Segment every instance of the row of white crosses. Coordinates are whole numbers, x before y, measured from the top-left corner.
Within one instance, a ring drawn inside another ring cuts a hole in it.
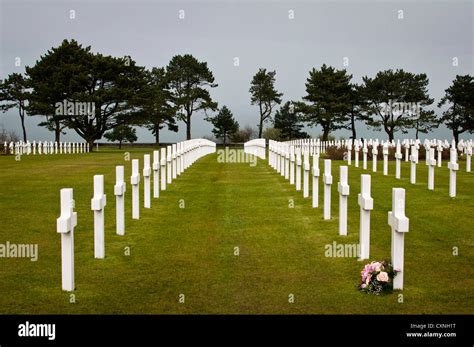
[[[388,223],[392,230],[392,247],[391,252],[392,264],[397,271],[397,275],[394,281],[394,289],[403,289],[404,245],[404,233],[408,231],[408,219],[405,215],[405,190],[401,188],[392,188],[392,211],[388,213]],[[289,179],[290,184],[295,184],[298,191],[298,177],[301,177],[301,153],[299,148],[286,143],[270,141],[269,147],[269,165],[282,175],[285,179]],[[360,260],[370,259],[370,214],[374,204],[371,195],[371,176],[364,173],[361,177],[361,191],[358,195],[358,203],[360,207],[360,228],[359,232],[360,244]],[[340,179],[338,183],[339,201],[339,235],[347,236],[347,220],[348,198],[351,189],[348,183],[348,166],[340,166]],[[331,186],[333,182],[330,159],[325,159],[323,177],[324,193],[323,218],[328,221],[331,217]],[[319,165],[319,153],[317,149],[313,156],[313,195],[312,208],[318,207],[319,178],[320,174]],[[308,170],[309,162],[305,150],[303,162],[305,175]],[[303,192],[306,188],[306,179],[303,181]],[[296,175],[296,183],[291,179]],[[295,161],[297,170],[294,172]],[[304,192],[304,197],[309,195]]]
[[[450,182],[449,197],[456,197],[456,173],[459,169],[459,165],[457,161],[458,150],[461,154],[466,154],[466,172],[471,172],[471,160],[474,142],[471,140],[466,141],[460,140],[457,145],[453,139],[451,146],[447,140],[425,140],[423,144],[426,154],[426,158],[425,162],[428,167],[428,190],[434,190],[434,177],[435,167],[442,167],[442,151],[449,148],[450,154],[450,160],[447,167],[450,171]],[[401,178],[402,145],[405,149],[405,161],[410,162],[410,183],[416,184],[416,169],[418,162],[418,151],[422,143],[418,140],[409,140],[405,139],[402,143],[393,141],[381,141],[383,157],[383,175],[388,175],[388,170],[389,148],[394,147],[396,148],[394,157],[396,162],[395,173],[396,180]],[[362,141],[356,140],[353,142],[349,140],[336,141],[335,146],[340,148],[344,146],[347,150],[347,161],[348,165],[352,165],[352,149],[354,149],[354,156],[355,166],[359,168],[359,152],[362,148],[363,162],[363,169],[367,170],[367,158],[370,146],[372,157],[372,172],[377,172],[377,162],[378,148],[380,144],[378,139],[374,140],[371,139]],[[312,150],[312,142],[304,142],[308,140],[298,140],[294,141],[290,141],[290,146],[296,146],[296,152],[301,147],[309,146],[310,153]],[[318,148],[314,152],[318,152]]]
[[[85,153],[89,152],[89,144],[81,142],[58,142],[38,141],[28,142],[19,141],[17,142],[9,142],[11,143],[4,142],[4,154],[21,155],[31,155],[62,154],[68,154]]]
[[[161,160],[159,150],[153,151],[153,165],[151,165],[150,154],[144,154],[144,164],[142,173],[144,178],[144,198],[143,202],[144,208],[151,208],[151,174],[153,170],[153,197],[158,199],[160,188],[163,192],[167,186],[197,160],[202,157],[216,151],[216,143],[205,139],[193,139],[161,148]],[[74,273],[74,229],[77,224],[77,214],[74,210],[73,188],[64,188],[60,190],[61,202],[61,214],[57,221],[57,232],[61,233],[62,265],[62,290],[71,291],[75,290]],[[98,259],[105,259],[104,227],[105,217],[106,196],[104,192],[104,175],[94,175],[94,194],[91,200],[91,209],[94,213],[94,257]],[[124,174],[124,166],[116,166],[116,181],[114,187],[114,194],[116,198],[116,235],[125,235],[125,216],[124,211],[126,186]],[[139,219],[140,215],[139,190],[140,176],[138,159],[133,159],[131,179],[132,191],[132,219]],[[159,184],[161,174],[161,187]]]

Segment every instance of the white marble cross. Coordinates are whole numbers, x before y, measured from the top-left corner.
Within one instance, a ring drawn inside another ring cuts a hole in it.
[[[179,141],[176,145],[176,176],[179,176],[181,173],[181,144]]]
[[[392,211],[388,212],[388,223],[391,228],[391,255],[393,268],[397,273],[393,281],[393,289],[403,289],[404,271],[404,234],[409,231],[409,220],[405,215],[405,189],[401,188],[392,188]]]
[[[139,195],[139,184],[140,180],[139,167],[139,160],[137,159],[133,159],[132,162],[132,173],[131,177],[132,193],[132,219],[139,219],[140,212]]]
[[[456,195],[456,171],[459,170],[459,165],[457,162],[457,151],[454,140],[452,146],[450,150],[450,162],[448,163],[448,167],[450,171],[449,190],[449,196],[451,197],[455,197]]]
[[[418,163],[418,150],[416,145],[412,145],[411,147],[410,164],[410,182],[411,184],[415,184],[416,182],[416,166]]]
[[[466,149],[466,172],[471,172],[471,166],[472,148],[472,140],[470,141],[468,141]]]
[[[369,259],[370,255],[370,211],[373,210],[373,199],[371,196],[371,175],[361,175],[361,193],[358,194],[358,203],[360,207],[360,255],[359,260]]]
[[[430,147],[427,153],[426,154],[428,158],[427,160],[428,168],[428,189],[430,190],[434,190],[434,181],[435,167],[437,163],[436,159],[435,158],[435,149]]]
[[[386,141],[383,145],[383,175],[388,175],[388,159],[389,151],[388,144]]]
[[[73,198],[73,188],[64,188],[60,190],[60,196],[61,212],[60,216],[57,220],[57,232],[61,234],[61,239],[62,283],[62,290],[67,291],[74,291],[75,287],[74,264],[74,229],[77,225],[77,212],[74,212],[75,204]]]
[[[177,152],[177,148],[176,144],[172,144],[172,178],[175,179],[177,178],[177,155],[176,150]]]
[[[377,164],[378,146],[378,142],[374,142],[372,145],[372,171],[375,172],[377,171]]]
[[[399,140],[397,140],[395,156],[396,162],[396,175],[395,173],[396,179],[400,179],[401,167],[402,154],[401,151],[401,145]]]
[[[305,149],[304,154],[304,159],[303,166],[304,164],[303,170],[304,168],[303,185],[303,197],[305,198],[309,197],[309,178],[310,168],[309,157],[309,153],[308,149]]]
[[[172,146],[167,146],[167,183],[170,184],[172,183],[173,176],[172,175]]]
[[[124,166],[116,166],[116,183],[114,187],[114,194],[116,197],[116,231],[117,235],[124,235],[125,231],[125,226],[124,203],[124,196],[126,189],[126,185],[124,179]]]
[[[94,211],[94,254],[95,258],[99,259],[103,259],[105,256],[104,228],[104,209],[106,205],[106,196],[104,193],[104,175],[94,175],[94,195],[91,201],[91,210]]]
[[[290,184],[295,184],[295,148],[292,144],[290,147]]]
[[[143,170],[144,184],[144,208],[151,208],[151,172],[150,159],[150,155],[145,153],[144,158],[144,166]]]
[[[324,162],[324,173],[323,177],[324,189],[324,219],[328,221],[331,217],[331,187],[332,183],[331,164],[331,160],[329,159],[325,159]]]
[[[153,170],[153,197],[155,198],[159,198],[159,171],[160,167],[159,156],[159,151],[154,149],[153,154],[153,162],[152,166]]]
[[[338,184],[339,200],[339,235],[347,235],[347,203],[350,190],[348,183],[348,166],[340,166],[340,180]]]
[[[166,148],[161,148],[161,159],[160,163],[161,171],[161,190],[164,191],[166,190],[166,186],[167,182],[166,177],[166,160],[167,162],[166,153]]]
[[[318,203],[319,197],[318,198],[319,190],[319,178],[320,174],[319,163],[319,154],[315,154],[314,156],[313,154],[313,171],[312,192],[312,207],[314,208],[318,207]]]
[[[405,153],[405,162],[408,162],[410,157],[409,157],[410,141],[407,139],[406,138],[404,143]]]
[[[364,141],[362,150],[363,154],[363,169],[366,170],[367,170],[367,159],[368,151],[367,142],[365,139]]]
[[[437,150],[437,166],[440,167],[442,166],[442,160],[443,144],[440,140],[438,143]]]
[[[357,140],[355,140],[354,145],[354,153],[355,167],[359,167],[359,152],[360,148],[359,141]]]
[[[289,148],[287,144],[285,144],[284,148],[284,152],[285,168],[284,166],[285,174],[284,176],[288,181],[289,177],[289,170],[290,162],[289,164],[290,159]]]
[[[296,190],[299,191],[301,190],[301,170],[302,166],[301,153],[301,147],[297,147],[296,150]]]

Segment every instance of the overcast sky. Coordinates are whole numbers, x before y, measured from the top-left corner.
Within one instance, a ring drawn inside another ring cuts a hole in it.
[[[426,73],[430,79],[429,94],[437,103],[457,74],[473,74],[473,31],[474,1],[229,1],[63,1],[44,1],[0,0],[1,6],[0,79],[13,72],[24,72],[25,66],[30,66],[51,47],[59,45],[63,39],[75,39],[95,52],[115,56],[130,55],[137,63],[146,67],[165,66],[174,55],[189,53],[201,61],[207,61],[219,86],[211,90],[211,96],[221,105],[228,105],[241,126],[249,125],[256,127],[259,118],[257,106],[250,106],[249,84],[252,77],[261,66],[276,71],[276,87],[283,94],[283,100],[300,100],[305,94],[305,82],[311,67],[319,68],[324,63],[342,69],[346,57],[348,72],[353,75],[353,82],[360,82],[363,76],[373,76],[380,70],[402,68],[413,73]],[[38,126],[39,117],[27,117],[27,132],[30,140],[54,140],[54,134]],[[202,114],[194,114],[192,127],[193,137],[210,135],[212,127],[203,118]],[[21,134],[20,122],[17,110],[0,115],[0,124]],[[162,130],[161,141],[179,141],[185,139],[185,124],[181,122],[179,133]],[[377,136],[385,140],[385,133],[368,131],[363,123],[357,123],[358,137]],[[427,136],[434,138],[451,138],[451,133],[444,126]],[[151,142],[154,138],[148,130],[138,129],[139,142]],[[73,129],[68,131],[65,140],[79,140]],[[320,127],[306,129],[313,137],[320,134]],[[338,137],[350,135],[349,131],[342,130],[334,133]],[[21,66],[15,66],[16,57],[21,58]],[[70,19],[71,10],[75,10],[75,19]],[[184,11],[184,19],[179,18],[180,10]],[[398,132],[396,138],[407,136]],[[240,66],[234,66],[236,58]],[[452,66],[457,58],[458,66]]]

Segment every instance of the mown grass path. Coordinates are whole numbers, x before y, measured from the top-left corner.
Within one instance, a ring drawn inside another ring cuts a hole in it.
[[[390,176],[384,177],[380,171],[372,175],[374,206],[371,234],[371,260],[390,258],[390,229],[387,224],[387,213],[391,207],[391,187],[407,188],[407,215],[410,219],[410,229],[405,242],[405,287],[402,304],[398,293],[377,297],[358,292],[355,287],[363,264],[355,258],[325,257],[325,246],[334,243],[358,243],[359,215],[357,200],[362,170],[350,166],[349,233],[347,237],[338,236],[338,203],[337,186],[339,161],[333,161],[332,221],[322,220],[322,196],[319,209],[311,209],[311,202],[261,160],[254,168],[248,164],[218,163],[214,154],[198,161],[163,191],[158,199],[152,199],[152,209],[141,208],[141,219],[137,221],[131,219],[131,188],[129,182],[131,163],[117,150],[84,155],[53,157],[24,157],[18,163],[11,157],[0,157],[0,243],[38,243],[39,261],[0,258],[0,313],[321,313],[474,313],[473,247],[474,175],[459,171],[458,176],[458,198],[448,198],[448,171],[445,166],[435,173],[436,191],[426,190],[427,170],[423,162],[418,165],[418,184],[408,184],[408,167],[404,162],[401,182],[394,179],[394,163],[390,163]],[[60,266],[60,237],[56,232],[56,219],[59,214],[59,188],[73,187],[79,220],[76,230],[76,304],[69,303],[69,294],[61,291]],[[97,261],[93,256],[93,214],[90,210],[94,174],[105,174],[107,200],[106,213],[106,259]],[[126,206],[126,236],[115,236],[115,199],[113,192],[116,165],[124,165],[127,179]],[[151,148],[132,151],[131,157],[141,159]],[[453,247],[459,247],[459,256],[453,256]],[[185,303],[179,303],[179,294],[185,294]],[[294,303],[289,303],[289,294],[294,294]],[[124,255],[128,247],[131,255]]]

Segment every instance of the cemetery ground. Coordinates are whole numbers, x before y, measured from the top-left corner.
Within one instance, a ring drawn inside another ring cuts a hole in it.
[[[348,236],[338,236],[338,200],[337,185],[341,161],[333,161],[332,220],[323,221],[321,179],[320,186],[319,208],[311,208],[311,197],[303,200],[303,195],[260,159],[254,168],[247,163],[218,163],[216,153],[199,160],[162,191],[159,199],[152,199],[152,209],[143,208],[143,177],[140,186],[140,220],[131,220],[131,159],[139,158],[142,169],[144,152],[152,154],[153,147],[120,150],[104,149],[94,153],[67,155],[22,156],[19,162],[12,156],[0,156],[0,242],[38,244],[38,260],[34,262],[24,258],[0,258],[0,313],[5,314],[112,314],[116,313],[185,314],[439,314],[474,313],[474,175],[465,173],[465,162],[461,160],[457,178],[457,198],[448,197],[449,172],[445,162],[435,173],[435,192],[427,189],[427,167],[422,159],[417,167],[417,184],[409,184],[409,163],[402,162],[402,180],[394,179],[395,161],[390,161],[389,176],[383,176],[381,160],[377,173],[349,166],[349,186]],[[364,263],[348,257],[325,257],[326,245],[359,243],[359,207],[357,203],[361,173],[371,174],[374,209],[371,214],[371,260],[390,259],[390,232],[386,215],[391,208],[391,187],[406,187],[406,213],[410,221],[410,230],[405,239],[405,290],[381,296],[364,294],[356,289]],[[73,188],[79,222],[75,230],[75,258],[76,278],[75,303],[70,303],[70,293],[61,291],[61,241],[55,227],[60,208],[59,190],[67,187]],[[107,203],[105,210],[105,260],[94,259],[93,236],[93,213],[90,209],[94,174],[104,174]],[[125,204],[126,227],[124,236],[115,235],[115,197],[113,193],[116,165],[124,165],[127,188]],[[130,161],[125,161],[124,151],[130,151]],[[185,303],[179,303],[179,294],[185,294]],[[289,294],[294,294],[294,303],[289,303]]]

